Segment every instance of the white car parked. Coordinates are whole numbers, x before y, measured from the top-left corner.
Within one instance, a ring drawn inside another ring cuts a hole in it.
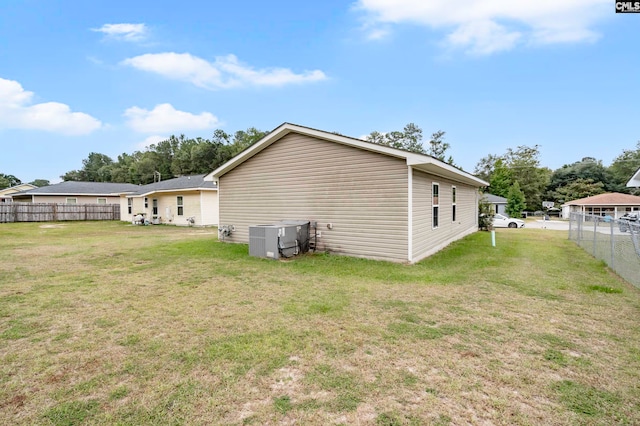
[[[496,214],[493,218],[493,228],[522,228],[525,226],[525,222],[523,220],[509,217],[501,214]]]

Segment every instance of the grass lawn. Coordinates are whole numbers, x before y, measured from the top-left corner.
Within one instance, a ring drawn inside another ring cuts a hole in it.
[[[247,257],[248,246],[218,243],[214,230],[160,226],[136,227],[123,223],[0,224],[0,424],[120,424],[125,425],[204,424],[401,425],[522,424],[583,425],[640,424],[640,291],[624,282],[567,239],[567,232],[536,229],[497,230],[497,248],[491,248],[489,233],[476,233],[414,266],[318,254],[282,262]]]

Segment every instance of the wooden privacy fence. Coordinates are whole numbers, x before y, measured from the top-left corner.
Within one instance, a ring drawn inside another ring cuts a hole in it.
[[[0,223],[13,222],[36,222],[59,221],[78,221],[101,220],[120,220],[120,208],[119,204],[72,204],[50,203],[17,203],[4,203],[0,204]]]

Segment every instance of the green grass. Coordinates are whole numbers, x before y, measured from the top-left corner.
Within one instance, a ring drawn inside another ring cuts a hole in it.
[[[219,243],[212,228],[136,227],[119,223],[1,224],[0,233],[0,424],[138,424],[299,424],[436,425],[475,424],[640,424],[640,292],[609,272],[605,265],[568,241],[564,232],[530,229],[497,231],[497,247],[491,247],[489,233],[475,233],[414,266],[313,253],[283,262],[249,258],[247,245]]]

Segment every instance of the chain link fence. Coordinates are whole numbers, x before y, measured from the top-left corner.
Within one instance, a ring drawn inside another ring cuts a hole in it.
[[[623,219],[615,219],[579,213],[571,213],[570,218],[569,239],[575,241],[578,245],[598,259],[605,261],[610,268],[623,278],[640,289],[640,222],[634,222]]]

